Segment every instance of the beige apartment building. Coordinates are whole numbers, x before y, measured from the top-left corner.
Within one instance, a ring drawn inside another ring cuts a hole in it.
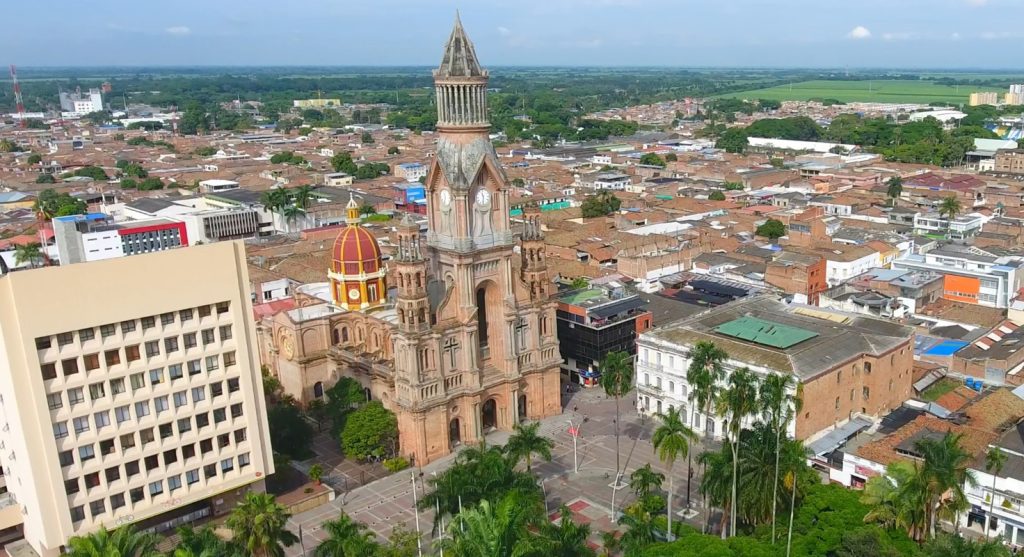
[[[0,535],[23,534],[19,553],[29,548],[42,557],[58,555],[71,537],[132,523],[141,530],[163,532],[195,519],[226,513],[249,488],[263,490],[263,479],[274,471],[255,338],[244,248],[240,242],[225,242],[126,258],[16,272],[0,277],[0,459],[8,491],[0,502]]]

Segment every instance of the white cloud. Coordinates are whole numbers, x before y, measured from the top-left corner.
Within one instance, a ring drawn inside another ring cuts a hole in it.
[[[910,32],[887,32],[882,34],[882,39],[888,41],[901,41],[912,40],[918,38],[917,34]]]
[[[855,26],[846,36],[851,39],[857,39],[857,40],[870,38],[872,34],[870,30],[863,26]]]
[[[181,36],[187,35],[191,33],[191,29],[186,26],[173,26],[165,29],[165,32],[172,35]]]
[[[506,37],[510,36],[512,33],[510,29],[506,27],[502,26],[497,27],[497,29],[500,36]]]

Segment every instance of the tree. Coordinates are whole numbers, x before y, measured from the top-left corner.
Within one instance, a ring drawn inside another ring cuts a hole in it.
[[[927,542],[923,548],[923,553],[928,557],[1011,557],[1011,550],[998,540],[988,541],[973,541],[957,535],[943,534]]]
[[[43,253],[40,243],[31,243],[27,244],[20,244],[15,247],[15,265],[21,265],[27,263],[32,267],[36,267],[39,261],[43,259]]]
[[[305,420],[297,405],[289,401],[268,405],[267,414],[270,432],[271,442],[274,450],[297,460],[302,460],[309,457],[314,433],[312,426]]]
[[[290,231],[292,226],[296,220],[306,215],[306,210],[296,204],[289,203],[281,208],[281,215],[285,221],[287,230]]]
[[[34,183],[41,184],[52,184],[56,181],[53,175],[49,173],[44,173],[37,176]]]
[[[947,231],[951,229],[952,222],[962,211],[962,206],[960,200],[954,195],[949,195],[941,200],[939,207],[939,215],[947,217]]]
[[[771,542],[775,544],[777,501],[778,497],[779,465],[783,437],[788,435],[787,430],[790,422],[799,410],[801,402],[798,394],[790,394],[791,390],[798,392],[799,388],[795,383],[793,376],[769,373],[761,383],[758,396],[764,419],[770,430],[774,432],[776,445],[774,471],[772,486],[773,491],[771,520],[772,526]]]
[[[222,539],[211,526],[207,525],[197,530],[190,526],[179,527],[177,531],[179,541],[174,551],[169,557],[243,557],[244,553],[235,545]]]
[[[352,412],[346,420],[341,433],[341,442],[344,453],[349,457],[359,460],[363,460],[371,456],[384,457],[394,456],[398,433],[396,416],[390,411],[386,409],[379,401],[372,401]]]
[[[968,507],[965,490],[965,486],[973,486],[977,483],[968,469],[973,459],[972,455],[961,447],[960,442],[962,435],[948,432],[940,439],[923,438],[916,442],[915,449],[922,455],[924,463],[919,472],[927,504],[926,513],[928,520],[928,536],[934,539],[939,515],[946,514],[949,518]]]
[[[660,490],[663,482],[665,478],[664,474],[654,471],[649,463],[631,472],[629,485],[636,495],[638,500],[642,500],[651,495],[653,491]]]
[[[105,181],[109,179],[109,177],[103,169],[97,166],[86,166],[75,170],[72,176],[81,177],[88,177],[98,181]]]
[[[669,491],[666,499],[667,503],[667,523],[668,539],[672,541],[672,502],[675,497],[673,468],[676,459],[682,456],[689,456],[690,442],[696,442],[698,436],[687,426],[683,422],[679,410],[670,406],[668,412],[659,416],[662,422],[655,430],[652,436],[652,443],[660,461],[668,463]]]
[[[517,423],[514,427],[513,433],[508,440],[504,448],[507,455],[516,461],[525,459],[528,473],[532,468],[532,458],[535,453],[546,461],[550,461],[552,457],[553,441],[539,434],[540,421],[527,424]]]
[[[210,125],[207,114],[203,107],[198,103],[193,102],[187,106],[178,124],[178,132],[184,135],[194,135],[201,132],[206,134],[210,129]]]
[[[128,525],[112,531],[107,530],[103,525],[99,530],[89,535],[72,537],[69,541],[67,555],[71,557],[155,557],[159,555],[156,535],[138,533],[132,526]]]
[[[310,467],[308,475],[310,480],[314,482],[320,486],[323,475],[323,467],[318,463],[314,464]]]
[[[888,465],[884,474],[869,478],[861,497],[861,502],[872,507],[864,517],[864,523],[877,524],[888,529],[900,528],[906,530],[912,539],[920,541],[925,537],[927,522],[925,507],[926,503],[918,467],[906,461],[897,461]]]
[[[899,176],[893,176],[887,180],[887,196],[890,198],[892,207],[895,207],[898,199],[901,195],[903,190],[902,183],[902,178]]]
[[[359,207],[360,216],[361,215],[367,216],[376,214],[377,212],[374,206],[369,204],[365,204]]]
[[[294,204],[304,210],[308,209],[311,201],[316,197],[314,192],[315,188],[313,186],[306,184],[308,185],[302,185],[295,188],[291,191],[291,197],[294,202]]]
[[[744,153],[748,145],[748,137],[745,129],[734,127],[724,131],[716,141],[715,148],[722,149],[730,153]]]
[[[396,146],[392,146],[388,148],[387,154],[390,155],[395,155],[400,154],[400,148]]]
[[[596,552],[587,544],[591,529],[589,524],[578,524],[572,518],[572,511],[564,504],[559,509],[559,517],[557,524],[552,521],[544,521],[539,529],[541,538],[539,543],[543,555],[551,557],[596,557]]]
[[[581,207],[582,217],[587,218],[602,217],[618,211],[621,206],[621,201],[612,191],[604,190],[593,195],[586,197]]]
[[[615,435],[616,439],[616,449],[615,490],[619,485],[619,478],[622,472],[620,461],[621,456],[619,443],[620,431],[620,398],[629,393],[632,388],[634,373],[632,361],[632,357],[629,353],[621,351],[615,351],[606,354],[600,365],[601,376],[599,380],[602,387],[608,396],[614,397],[616,404]]]
[[[137,189],[139,183],[135,179],[129,178],[121,178],[119,182],[120,188],[124,190],[125,189]]]
[[[740,435],[743,420],[757,412],[758,378],[748,367],[743,367],[729,374],[726,383],[726,388],[720,392],[716,405],[719,414],[724,420],[724,428],[732,450],[732,486],[731,499],[734,509],[730,517],[730,535],[736,536],[737,513],[735,509],[739,506],[737,497]],[[726,537],[723,529],[723,538]]]
[[[151,177],[145,179],[138,183],[137,188],[140,191],[148,191],[159,190],[164,189],[165,185],[161,179],[156,177]]]
[[[372,144],[375,142],[373,137],[370,132],[366,131],[361,134],[361,143],[366,144]]]
[[[985,534],[986,540],[990,538],[990,533],[994,511],[996,481],[1003,468],[1008,457],[999,446],[990,446],[986,454],[985,465],[985,471],[992,475],[992,486],[989,498],[990,505],[988,515],[986,519]]]
[[[254,557],[284,557],[284,547],[289,547],[298,541],[297,537],[287,529],[287,522],[291,514],[269,494],[249,492],[228,517],[226,524],[233,532],[233,540],[250,555]]]
[[[542,546],[539,539],[531,533],[530,529],[539,527],[544,519],[544,510],[541,502],[537,497],[513,492],[502,497],[496,505],[484,499],[475,507],[466,509],[453,519],[448,530],[449,537],[440,541],[445,553],[457,557],[515,557],[538,555]]]
[[[590,280],[586,277],[581,276],[573,279],[570,286],[573,289],[578,289],[589,288],[590,284]]]
[[[766,222],[758,226],[755,233],[759,236],[767,238],[772,242],[786,235],[786,229],[784,224],[780,221],[775,219],[769,218]]]
[[[325,391],[326,402],[324,403],[323,412],[324,416],[331,421],[332,426],[331,431],[335,437],[339,436],[345,421],[352,411],[366,403],[367,399],[362,385],[357,381],[349,377],[343,377],[331,387]]]
[[[377,557],[381,549],[374,536],[364,525],[351,519],[343,510],[338,519],[325,522],[322,527],[329,537],[314,550],[313,557]]]
[[[725,201],[726,199],[724,192],[716,190],[709,195],[707,199],[714,201]]]
[[[646,153],[640,157],[640,161],[639,161],[641,165],[645,165],[656,166],[664,168],[666,164],[665,160],[661,158],[658,154],[654,153]]]
[[[343,172],[347,174],[354,175],[357,171],[358,167],[352,159],[350,152],[342,152],[334,155],[330,160],[331,165],[335,172]]]
[[[18,151],[19,149],[18,145],[12,141],[5,138],[0,140],[0,152],[8,153]]]
[[[672,152],[669,152],[663,159],[667,162],[674,162],[678,161],[678,157],[676,153]]]
[[[48,220],[58,216],[65,216],[77,214],[83,214],[87,211],[87,206],[85,202],[66,193],[58,193],[52,189],[46,189],[39,193],[34,206],[34,210]]]
[[[211,146],[203,146],[196,148],[193,152],[196,156],[207,157],[217,154],[217,149]]]
[[[40,163],[42,160],[42,156],[36,153],[31,153],[33,154],[29,155],[26,161],[28,165],[34,165]]]
[[[718,383],[724,380],[725,376],[724,362],[728,359],[727,353],[712,342],[704,341],[698,341],[690,351],[689,356],[691,361],[687,371],[686,379],[690,386],[689,399],[692,405],[692,416],[691,423],[694,427],[698,427],[697,414],[698,409],[704,410],[705,420],[710,419],[715,390]],[[705,427],[706,438],[710,438],[711,432],[710,428]]]

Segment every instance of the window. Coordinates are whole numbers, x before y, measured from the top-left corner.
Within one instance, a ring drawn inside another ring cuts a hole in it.
[[[180,310],[179,315],[180,321],[184,323],[193,319],[193,310],[191,309]]]
[[[149,317],[145,317],[141,319],[142,327],[144,331],[155,327],[155,318],[151,316]]]
[[[229,303],[227,302],[221,302],[216,304],[216,310],[218,314],[223,314],[228,312],[229,308]]]
[[[90,399],[94,401],[104,397],[105,395],[105,385],[101,382],[89,384]]]
[[[69,403],[72,408],[78,404],[84,402],[84,389],[80,387],[67,390]]]
[[[172,381],[183,377],[183,372],[181,364],[175,364],[168,366],[168,371],[170,380]]]
[[[223,408],[218,408],[213,411],[214,422],[217,424],[221,423],[226,420],[226,410]]]
[[[106,365],[109,367],[120,364],[120,352],[116,349],[112,349],[114,350],[109,350],[104,353]]]
[[[218,356],[214,355],[215,356],[207,356],[205,360],[207,372],[211,372],[219,369],[219,360]]]
[[[129,491],[129,497],[132,503],[138,503],[144,499],[144,491],[142,487],[137,487],[139,488],[134,488]]]
[[[227,380],[228,392],[235,392],[240,389],[239,380],[238,378],[230,378]]]
[[[53,424],[53,429],[54,435],[56,439],[60,439],[68,437],[69,434],[66,421],[61,421]]]
[[[842,377],[842,370],[839,370],[837,373],[837,384],[841,383]]]
[[[188,402],[188,398],[187,391],[182,391],[173,393],[174,405],[176,409],[187,404]]]
[[[840,397],[836,397],[835,402],[835,410],[839,410],[840,406]]]
[[[111,496],[110,499],[111,510],[115,510],[125,506],[125,498],[123,493],[119,493]]]
[[[173,449],[163,452],[164,465],[167,466],[176,462],[178,459],[176,450]]]
[[[66,492],[69,496],[78,493],[80,490],[80,484],[77,478],[73,478],[65,481],[65,488]]]
[[[47,395],[48,406],[50,410],[55,410],[63,407],[63,401],[61,393],[54,393]]]
[[[160,355],[160,348],[159,341],[149,341],[145,343],[145,349],[147,357],[151,358]]]
[[[211,329],[206,329],[202,331],[202,338],[204,346],[211,344],[215,341],[214,332],[214,328],[209,328]]]
[[[50,348],[52,346],[52,342],[51,337],[47,336],[48,337],[39,337],[35,339],[35,345],[37,350],[42,350]]]
[[[197,341],[197,337],[196,333],[187,333],[183,335],[183,341],[185,349],[195,348],[198,344]]]
[[[145,387],[146,386],[144,373],[140,372],[131,375],[129,379],[133,390],[133,392]]]
[[[73,419],[74,427],[76,434],[81,434],[90,430],[90,426],[88,417],[77,417]]]
[[[108,439],[106,440],[100,441],[100,451],[101,455],[108,455],[112,454],[115,450],[114,439]]]
[[[218,448],[222,449],[230,445],[230,433],[226,433],[217,436],[217,442]]]
[[[238,456],[238,463],[239,469],[243,469],[250,464],[250,460],[249,453],[243,453]]]
[[[163,380],[163,368],[157,368],[149,371],[150,384],[154,386],[160,384]]]
[[[44,380],[51,380],[57,378],[56,368],[56,364],[52,363],[41,364],[41,370],[42,376]]]
[[[177,422],[179,434],[182,434],[191,430],[191,422],[190,418],[180,418]]]
[[[154,400],[154,404],[157,415],[161,414],[160,413],[169,409],[169,401],[167,395],[163,396],[157,397]]]
[[[59,452],[59,461],[61,466],[64,467],[72,465],[74,462],[73,451],[69,450]]]
[[[200,452],[204,455],[210,452],[212,452],[213,448],[212,441],[211,439],[205,439],[200,441]]]
[[[125,348],[125,357],[128,362],[133,362],[138,360],[141,358],[140,354],[139,345],[130,345]]]
[[[97,431],[101,430],[102,428],[110,425],[109,411],[103,410],[105,411],[98,412],[94,414],[94,421]]]
[[[117,466],[116,466],[105,469],[105,478],[108,484],[109,483],[120,479],[120,468]]]
[[[144,458],[144,462],[146,471],[151,471],[159,467],[159,456],[154,454]]]
[[[198,374],[202,372],[201,364],[201,360],[192,360],[187,362],[188,372],[190,376]]]
[[[209,305],[203,305],[205,306],[200,306],[198,309],[198,314],[200,318],[210,316],[211,314],[211,309]]]
[[[81,462],[85,462],[94,458],[95,458],[95,450],[93,445],[91,444],[79,447],[79,459]]]
[[[121,329],[122,335],[132,332],[136,331],[136,322],[133,320],[129,320],[121,322]]]
[[[196,451],[194,443],[190,443],[182,446],[182,459],[186,460],[195,456],[196,455]]]
[[[114,335],[116,331],[116,328],[114,324],[107,324],[101,326],[101,337],[106,338]]]
[[[236,355],[235,351],[231,351],[223,354],[224,366],[226,368],[230,368],[236,364]]]
[[[231,405],[230,409],[232,418],[237,418],[242,416],[243,412],[242,407],[242,403],[237,403],[232,405]]]
[[[217,473],[216,467],[216,463],[212,464],[205,465],[203,469],[204,473],[204,477],[208,479],[216,477]]]
[[[867,387],[863,387],[862,390],[862,396],[863,400],[868,400],[870,397],[870,389]]]
[[[160,315],[161,325],[165,326],[172,325],[175,321],[175,315],[171,312],[167,312]]]
[[[110,380],[110,388],[113,396],[116,396],[118,394],[124,393],[126,389],[125,386],[124,378],[116,378]]]
[[[178,337],[169,337],[164,339],[164,344],[165,352],[169,354],[178,351],[179,347]]]
[[[205,399],[205,389],[202,387],[194,387],[192,390],[192,399],[193,403],[197,403]]]
[[[186,480],[187,485],[193,485],[199,481],[199,469],[188,470],[185,474]]]
[[[180,475],[175,475],[168,478],[168,488],[169,492],[173,493],[177,489],[181,488],[182,484]]]
[[[81,342],[85,342],[91,340],[95,338],[95,330],[92,328],[85,329],[81,329],[79,332],[79,337]]]
[[[150,409],[148,401],[140,401],[135,404],[135,410],[137,418],[140,419],[150,414]]]
[[[201,429],[209,425],[209,418],[208,414],[204,412],[195,416],[196,424],[196,429]]]
[[[79,505],[71,508],[70,513],[72,522],[78,522],[84,520],[85,518],[84,506]]]
[[[132,461],[126,462],[124,466],[125,470],[125,475],[129,478],[140,473],[140,466],[138,460],[134,460]]]
[[[865,362],[864,365],[864,371],[867,373],[871,373],[872,369],[872,364],[869,362]]]
[[[131,416],[130,409],[129,405],[124,405],[115,408],[115,418],[117,423],[120,424],[125,422],[131,420]]]
[[[246,440],[246,428],[241,428],[234,432],[235,443],[240,444]]]
[[[156,496],[162,494],[164,490],[163,483],[162,481],[157,481],[149,483],[149,490],[150,496]]]
[[[209,384],[211,399],[215,399],[223,394],[223,387],[222,382],[219,381]]]
[[[94,518],[104,513],[105,511],[105,500],[102,499],[95,501],[89,503],[91,516]]]
[[[74,340],[74,335],[70,332],[65,332],[57,335],[57,339],[58,347],[63,347],[72,344]]]
[[[219,333],[221,342],[224,342],[232,338],[232,329],[231,325],[226,325],[219,327]]]
[[[122,451],[125,451],[135,447],[136,445],[134,434],[129,433],[120,436],[120,442]]]
[[[161,439],[165,439],[171,437],[173,434],[173,425],[170,423],[166,423],[159,426],[159,430]]]
[[[67,376],[79,373],[78,363],[77,359],[72,358],[70,359],[66,359],[61,361],[63,374]]]
[[[674,394],[675,392],[675,386],[674,381],[669,381],[668,386],[669,384],[669,392]]]
[[[226,458],[221,461],[220,466],[222,473],[226,473],[234,469],[234,462],[232,458]]]

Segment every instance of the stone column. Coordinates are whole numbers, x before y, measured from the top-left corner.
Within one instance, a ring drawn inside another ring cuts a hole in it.
[[[480,402],[475,402],[477,403],[473,403],[473,425],[475,433],[475,441],[479,442],[479,441],[483,439],[482,426],[481,419],[482,421]]]
[[[513,412],[512,420],[512,424],[516,424],[520,423],[519,398],[519,393],[518,389],[512,389],[512,398],[513,402],[512,406]]]

